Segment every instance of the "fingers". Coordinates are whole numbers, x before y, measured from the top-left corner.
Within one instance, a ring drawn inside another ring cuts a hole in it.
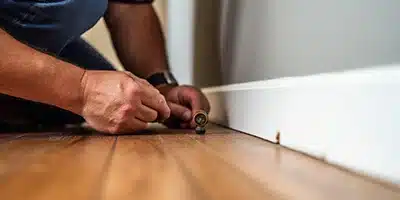
[[[180,99],[179,101],[185,104],[189,105],[193,113],[197,111],[202,110],[206,111],[208,113],[210,109],[209,103],[205,96],[199,91],[193,88],[189,87],[187,88],[185,88],[179,91],[178,96]]]
[[[157,118],[158,115],[156,110],[155,112],[155,110],[148,107],[144,105],[140,105],[142,106],[139,106],[137,111],[136,118],[137,118],[142,121],[147,122],[154,122]]]
[[[164,124],[168,127],[171,128],[190,128],[190,124],[192,119],[192,111],[188,108],[184,106],[172,102],[168,102],[168,104],[171,110],[171,117],[167,120],[166,120]]]
[[[170,110],[163,95],[155,88],[149,83],[145,80],[137,77],[132,74],[133,73],[127,72],[125,71],[124,73],[131,77],[133,81],[137,84],[138,88],[132,90],[132,92],[137,92],[140,97],[141,103],[142,104],[147,107],[154,110],[158,113],[158,120],[163,121],[170,117]],[[150,116],[140,116],[143,118],[150,118]],[[148,114],[148,109],[147,112]]]
[[[134,131],[143,130],[147,128],[148,128],[148,123],[147,123],[136,118],[131,118],[129,119],[130,120],[110,122],[113,124],[108,128],[107,132],[112,133],[110,134],[125,133],[130,133]]]
[[[180,121],[177,123],[178,127],[183,128],[195,128],[196,124],[193,118],[194,113],[200,110],[204,111],[208,113],[210,111],[210,107],[209,103],[207,99],[202,92],[195,88],[188,86],[180,86],[176,94],[176,100],[173,99],[175,98],[169,99],[173,102],[167,102],[171,110],[171,115]],[[188,113],[190,113],[190,117],[187,117]],[[173,124],[176,125],[176,122]]]
[[[202,106],[201,105],[200,99],[198,98],[198,94],[188,89],[186,93],[184,90],[179,91],[183,94],[178,94],[182,99],[182,101],[180,101],[185,103],[183,104],[186,104],[190,106],[191,110],[195,112],[195,111],[200,110]]]
[[[168,105],[171,110],[171,115],[172,115],[180,119],[181,120],[186,121],[186,122],[191,120],[192,118],[192,111],[189,109],[181,105],[175,103],[169,102],[168,101]]]
[[[148,107],[157,111],[158,115],[158,119],[162,121],[168,119],[170,115],[170,109],[167,104],[165,98],[160,94],[156,95],[151,95],[153,96],[148,95],[148,96],[142,99],[142,104]]]
[[[169,118],[165,121],[162,123],[169,128],[174,128],[172,129],[180,128],[180,122],[181,120],[176,117],[172,115],[171,114],[170,118]]]
[[[130,105],[124,105],[119,108],[109,120],[109,127],[107,131],[112,134],[121,133],[127,133],[135,131],[142,130],[148,128],[148,122],[154,121],[157,117],[157,112],[154,110],[143,105],[140,105],[133,109],[134,107]]]
[[[170,115],[170,109],[163,95],[159,93],[158,89],[147,87],[142,90],[143,96],[141,99],[142,104],[148,107],[157,111],[158,115],[158,119],[162,121],[168,119]]]
[[[208,113],[210,109],[209,103],[205,96],[199,91],[193,88],[186,88],[179,91],[178,96],[183,104],[189,105],[191,109],[192,115],[196,112],[200,110],[202,110]],[[183,128],[194,128],[196,127],[196,123],[195,123],[193,118],[189,123],[185,123],[181,124],[182,129]]]
[[[143,90],[144,94],[144,98],[142,100],[142,104],[148,106],[153,109],[155,109],[158,113],[158,120],[163,121],[169,118],[170,114],[170,109],[168,106],[164,96],[158,90],[145,80],[143,79],[139,79],[137,80],[145,89]]]
[[[180,124],[180,128],[186,129],[187,128],[193,128],[196,126],[192,127],[190,122],[188,123],[182,123]]]
[[[148,82],[135,76],[131,73],[127,72],[114,72],[93,70],[86,73],[84,86],[81,88],[84,92],[83,105],[82,111],[82,116],[88,124],[96,130],[111,133],[123,133],[146,129],[149,122],[154,121],[157,117],[164,118],[169,117],[170,111],[165,99],[156,88],[152,87]]]

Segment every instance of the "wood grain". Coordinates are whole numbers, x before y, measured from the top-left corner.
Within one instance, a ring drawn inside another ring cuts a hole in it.
[[[204,136],[194,134],[194,130],[180,130],[154,129],[137,134],[110,136],[66,132],[7,134],[0,134],[0,199],[72,199],[76,200],[91,199],[113,200],[118,199],[172,199],[176,200],[185,199],[256,199],[286,200],[297,199],[400,199],[400,191],[398,186],[384,184],[337,168],[320,161],[251,136],[212,125]]]
[[[0,147],[2,150],[0,154],[1,165],[0,188],[1,199],[19,199],[23,200],[28,199],[36,200],[73,199],[97,199],[99,190],[102,190],[103,177],[112,148],[112,146],[115,142],[115,138],[106,138],[96,137],[88,138],[77,136],[73,136],[65,137],[61,136],[39,137],[35,136],[30,138],[25,136],[18,140],[2,144]]]

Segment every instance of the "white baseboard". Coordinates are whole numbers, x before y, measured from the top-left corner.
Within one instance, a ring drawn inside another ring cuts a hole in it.
[[[275,142],[276,132],[280,132],[280,143],[285,146],[323,159],[327,161],[368,175],[400,184],[400,66],[389,66],[383,67],[357,70],[339,73],[324,74],[301,77],[286,78],[230,85],[203,89],[211,103],[212,109],[210,115],[211,121]]]

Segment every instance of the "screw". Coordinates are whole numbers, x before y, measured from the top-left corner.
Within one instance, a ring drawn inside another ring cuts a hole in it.
[[[280,144],[280,131],[277,131],[275,139],[276,139],[276,144]]]
[[[195,130],[197,134],[205,134],[206,130],[205,131],[205,127],[208,123],[208,116],[207,112],[200,110],[194,114],[194,121],[196,124],[197,125]]]

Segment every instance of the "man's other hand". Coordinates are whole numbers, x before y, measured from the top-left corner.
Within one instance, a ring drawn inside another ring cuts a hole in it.
[[[210,110],[210,105],[208,100],[202,92],[198,89],[194,87],[190,86],[174,86],[166,85],[158,87],[158,88],[165,97],[171,110],[171,118],[166,121],[165,125],[171,128],[194,128],[196,125],[193,119],[193,115],[196,111],[200,110],[204,110],[208,113]]]
[[[87,70],[82,79],[83,105],[82,115],[85,119],[89,126],[99,131],[110,133],[125,133],[145,129],[148,123],[158,120],[162,121],[170,117],[170,110],[164,97],[159,91],[143,79],[141,79],[128,72],[102,71],[91,71]]]

